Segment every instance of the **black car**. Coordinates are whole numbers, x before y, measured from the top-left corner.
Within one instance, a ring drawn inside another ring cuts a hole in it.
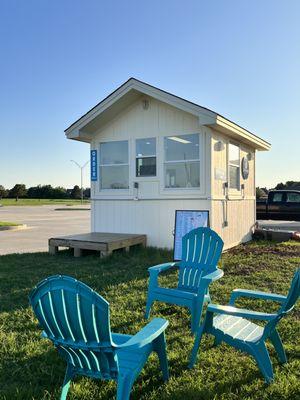
[[[274,190],[270,191],[267,198],[257,199],[256,205],[257,219],[268,219],[287,220],[291,220],[300,221],[300,191],[292,190]]]

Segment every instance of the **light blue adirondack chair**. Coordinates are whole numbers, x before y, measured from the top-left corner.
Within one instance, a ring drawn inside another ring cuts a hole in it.
[[[208,306],[206,316],[204,322],[197,332],[190,362],[191,369],[195,365],[198,350],[203,333],[211,334],[215,336],[215,345],[223,341],[232,346],[253,356],[257,363],[259,368],[267,383],[270,383],[274,378],[272,365],[268,351],[265,343],[268,338],[275,348],[280,362],[283,363],[287,362],[287,358],[280,337],[276,328],[278,323],[286,314],[292,310],[300,294],[300,269],[298,269],[295,274],[291,284],[289,292],[287,296],[250,290],[237,289],[233,291],[228,306],[223,306],[211,304]],[[262,313],[234,307],[235,300],[240,297],[244,297],[268,300],[282,303],[277,313]],[[248,320],[248,319],[264,321],[268,321],[264,327],[258,325]]]
[[[217,268],[217,265],[221,255],[223,247],[223,242],[216,232],[208,228],[198,228],[191,231],[182,238],[182,260],[179,262],[172,262],[158,265],[149,268],[150,277],[145,317],[148,318],[150,313],[151,307],[154,301],[159,301],[187,307],[190,309],[192,319],[191,324],[192,333],[196,331],[199,325],[204,303],[210,301],[209,290],[209,284],[223,276],[223,271]],[[176,289],[166,288],[160,287],[158,283],[158,277],[160,273],[168,270],[173,267],[179,267],[179,277],[178,284]]]
[[[40,282],[30,295],[30,302],[41,326],[44,330],[43,336],[51,340],[60,354],[67,364],[66,372],[61,395],[61,400],[66,399],[72,377],[80,375],[107,380],[115,380],[117,384],[117,400],[125,400],[129,399],[132,386],[152,351],[158,355],[164,380],[168,380],[168,367],[164,332],[168,324],[166,320],[159,318],[154,319],[135,336],[111,333],[109,314],[109,303],[102,297],[84,284],[68,276],[52,276]]]

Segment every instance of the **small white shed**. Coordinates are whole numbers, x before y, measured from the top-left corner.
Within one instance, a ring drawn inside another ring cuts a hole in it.
[[[148,245],[172,248],[175,210],[209,210],[210,226],[220,234],[228,248],[251,239],[251,235],[256,219],[255,184],[255,150],[270,150],[270,144],[257,136],[229,120],[210,110],[133,78],[131,78],[65,130],[66,138],[91,143],[91,232],[138,233],[147,234]]]

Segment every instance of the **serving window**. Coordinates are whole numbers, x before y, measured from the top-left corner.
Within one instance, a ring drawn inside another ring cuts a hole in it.
[[[188,134],[186,135],[168,136],[164,138],[164,174],[165,188],[200,188],[200,167],[199,144],[199,134]]]
[[[128,145],[128,141],[114,141],[112,142],[106,142],[100,144],[100,189],[129,189],[129,162]]]
[[[148,138],[144,139],[136,139],[136,177],[156,176],[157,172],[156,171],[156,138]]]

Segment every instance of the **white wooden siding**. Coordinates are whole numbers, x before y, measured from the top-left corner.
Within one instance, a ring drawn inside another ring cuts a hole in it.
[[[133,233],[147,234],[147,244],[153,246],[171,248],[173,247],[173,234],[175,219],[175,210],[210,210],[210,206],[211,202],[207,200],[191,200],[171,199],[169,200],[142,200],[138,201],[130,200],[96,200],[92,201],[92,207],[93,223],[92,230],[96,232]]]
[[[241,181],[245,186],[245,193],[230,193],[227,199],[222,180],[215,180],[215,169],[224,170],[228,182],[228,145],[230,138],[207,127],[201,126],[197,117],[151,98],[148,110],[143,110],[141,97],[94,134],[91,148],[99,150],[100,142],[116,140],[129,140],[129,190],[116,190],[100,191],[99,182],[91,182],[92,196],[92,231],[99,232],[136,233],[147,234],[148,245],[169,248],[173,248],[173,234],[176,209],[197,210],[209,210],[211,227],[219,233],[225,242],[225,249],[251,239],[251,234],[255,221],[255,159],[249,160],[250,168],[249,178],[244,181],[241,176]],[[199,133],[200,141],[200,189],[164,189],[164,174],[163,170],[164,154],[164,136],[171,136],[187,134]],[[157,137],[157,177],[135,177],[135,138]],[[240,146],[240,159],[250,152],[254,155],[254,150],[238,142]],[[133,182],[139,182],[138,192],[133,187]],[[225,146],[219,150],[217,144],[220,140]]]
[[[252,153],[252,158],[249,162],[249,174],[248,179],[244,180],[241,173],[240,180],[240,185],[244,184],[245,189],[238,191],[229,189],[228,192],[224,189],[224,181],[215,179],[215,168],[226,171],[227,181],[229,180],[228,172],[228,146],[231,141],[230,138],[215,131],[212,131],[212,139],[211,154],[212,162],[211,166],[212,174],[212,201],[211,224],[212,228],[218,232],[225,242],[225,248],[228,248],[251,239],[253,228],[256,221],[255,202],[255,151],[241,143],[235,142],[240,148],[240,162],[248,153]]]
[[[143,96],[140,99],[124,110],[104,127],[95,132],[90,148],[99,150],[100,142],[119,140],[129,140],[129,190],[100,190],[99,182],[91,182],[92,194],[92,198],[99,199],[107,198],[116,199],[131,199],[135,197],[136,192],[133,188],[133,182],[140,182],[140,188],[138,194],[140,198],[199,198],[197,197],[208,198],[210,191],[210,129],[199,125],[199,118],[170,106],[154,99],[149,99],[149,108],[145,111],[142,106],[142,102]],[[200,163],[200,189],[196,188],[188,189],[164,189],[164,137],[170,135],[174,136],[177,135],[192,134],[193,133],[199,133]],[[157,177],[135,177],[135,139],[149,137],[157,137]]]

